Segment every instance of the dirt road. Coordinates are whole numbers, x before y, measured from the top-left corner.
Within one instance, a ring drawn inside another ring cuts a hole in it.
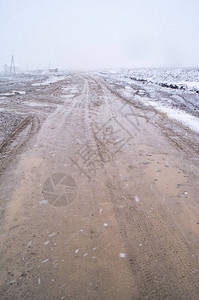
[[[199,291],[199,205],[198,168],[190,158],[197,154],[179,148],[168,137],[168,131],[161,125],[165,116],[130,103],[112,90],[102,81],[86,74],[74,74],[70,79],[61,81],[31,92],[35,99],[43,92],[44,101],[50,101],[52,107],[43,111],[35,106],[34,117],[28,119],[6,143],[2,149],[4,167],[1,177],[2,206],[6,208],[1,232],[0,291],[0,299],[199,299]],[[27,137],[27,133],[31,137],[15,159],[8,159],[16,145],[23,144],[22,137]]]

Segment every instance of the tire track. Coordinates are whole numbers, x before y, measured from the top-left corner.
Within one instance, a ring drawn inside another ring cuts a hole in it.
[[[165,215],[163,219],[155,209],[154,216],[151,221],[144,211],[149,211],[151,204],[144,194],[141,199],[146,199],[142,207],[144,206],[144,210],[138,206],[132,198],[125,197],[122,203],[126,209],[118,209],[118,203],[121,203],[123,189],[118,178],[113,184],[108,178],[107,186],[109,190],[115,213],[116,218],[120,226],[123,239],[126,248],[133,273],[140,291],[140,299],[197,299],[199,291],[198,284],[198,279],[194,280],[190,276],[189,271],[191,266],[189,257],[190,251],[183,240],[183,237],[170,231],[164,220],[171,221],[171,217]],[[115,170],[116,175],[119,172]]]
[[[34,134],[38,132],[40,125],[41,121],[40,118],[34,115],[33,115],[26,117],[17,127],[8,137],[3,143],[1,146],[0,151],[0,163],[1,161],[0,172],[1,172],[5,169],[7,165],[16,155],[20,153],[26,144]]]

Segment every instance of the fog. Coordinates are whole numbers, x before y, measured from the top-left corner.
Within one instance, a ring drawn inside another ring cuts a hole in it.
[[[84,69],[130,67],[199,67],[199,41],[198,37],[199,29],[199,0],[193,0],[115,0],[36,0],[32,1],[24,0],[0,0],[0,68],[6,63],[10,65],[10,57],[13,52],[16,65],[24,69],[47,68],[50,60],[51,67],[57,67],[61,69]]]

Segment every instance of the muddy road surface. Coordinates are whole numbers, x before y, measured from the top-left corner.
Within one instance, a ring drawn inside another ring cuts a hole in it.
[[[40,85],[36,81],[17,81],[9,85],[1,85],[1,175],[0,179],[1,199],[1,220],[0,299],[7,299],[199,299],[199,216],[198,155],[196,141],[193,137],[191,142],[186,142],[184,133],[187,129],[150,107],[144,107],[126,99],[120,95],[102,79],[86,74],[79,74],[66,75],[45,85],[46,78],[41,78]],[[187,131],[189,138],[195,136]]]

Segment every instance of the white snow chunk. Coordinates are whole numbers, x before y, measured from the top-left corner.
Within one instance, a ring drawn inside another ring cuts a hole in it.
[[[119,255],[121,258],[125,258],[126,256],[126,254],[124,253],[119,253]]]
[[[44,259],[46,260],[42,261],[42,263],[48,262],[50,260],[48,259]]]
[[[11,280],[13,281],[7,282],[7,284],[11,285],[17,281],[15,280]]]
[[[21,95],[25,95],[27,93],[24,91],[20,91],[14,90],[13,93],[16,93]]]
[[[27,248],[29,248],[32,242],[33,241],[29,241],[27,245]]]
[[[137,203],[139,202],[139,198],[140,197],[136,196],[134,198]]]
[[[52,237],[56,235],[56,233],[54,232],[50,234],[49,233],[48,237]]]
[[[44,205],[48,204],[48,200],[40,200],[39,203],[40,205]]]

